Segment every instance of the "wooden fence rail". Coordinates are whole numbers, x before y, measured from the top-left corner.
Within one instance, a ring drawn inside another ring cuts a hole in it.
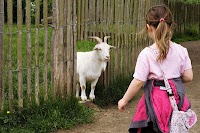
[[[145,15],[151,6],[161,4],[166,4],[171,9],[176,24],[175,31],[179,33],[183,33],[186,32],[192,28],[200,33],[200,5],[191,4],[187,4],[179,2],[173,2],[169,0],[52,0],[52,7],[53,17],[51,27],[48,27],[48,0],[43,0],[43,28],[40,27],[40,0],[35,0],[35,29],[31,29],[31,0],[26,0],[26,9],[25,22],[26,28],[25,33],[22,29],[23,24],[22,11],[22,0],[17,0],[17,32],[13,31],[13,5],[11,0],[7,0],[7,14],[4,13],[4,0],[0,0],[0,72],[0,100],[1,110],[3,113],[5,109],[14,110],[14,103],[18,102],[19,112],[27,102],[29,107],[33,101],[34,102],[39,105],[41,101],[50,99],[49,96],[54,99],[58,96],[64,98],[74,94],[76,83],[76,61],[77,59],[76,54],[77,50],[76,43],[78,41],[95,41],[92,39],[88,39],[88,36],[97,36],[101,38],[110,34],[111,39],[108,43],[116,47],[116,51],[111,51],[111,59],[108,63],[107,69],[102,75],[98,82],[106,88],[117,79],[120,78],[124,79],[132,76],[137,57],[140,51],[146,46],[152,44],[152,42],[147,35],[141,32],[145,26]],[[13,49],[13,40],[16,33],[17,35],[17,50]],[[7,16],[7,32],[5,32],[4,17],[6,14]],[[48,40],[48,30],[52,30],[50,40]],[[25,40],[23,38],[24,33],[26,36],[26,45],[23,46]],[[44,30],[44,35],[40,35],[40,30]],[[26,55],[23,54],[24,46],[26,51]],[[17,57],[12,57],[17,51]],[[5,34],[7,37],[7,41],[5,44]],[[44,52],[40,55],[41,48]],[[43,57],[43,62],[38,61]],[[18,64],[16,69],[13,64]],[[9,107],[7,107],[6,101],[8,101]],[[17,78],[14,76],[17,71]],[[35,33],[35,38],[31,37]],[[41,42],[41,36],[43,36],[42,43]]]

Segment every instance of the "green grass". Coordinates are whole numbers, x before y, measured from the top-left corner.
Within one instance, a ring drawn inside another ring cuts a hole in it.
[[[74,98],[71,99],[63,100],[64,99],[50,100],[47,102],[42,102],[40,106],[34,105],[28,108],[24,108],[22,115],[16,112],[15,112],[8,114],[0,114],[0,132],[3,133],[11,132],[12,133],[44,133],[56,130],[57,129],[68,129],[75,125],[77,125],[85,123],[91,123],[93,120],[92,116],[94,112],[81,104],[78,104],[78,100]]]

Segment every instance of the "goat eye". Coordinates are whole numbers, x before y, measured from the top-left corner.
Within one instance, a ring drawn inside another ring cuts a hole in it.
[[[100,47],[98,50],[102,51],[102,49]]]

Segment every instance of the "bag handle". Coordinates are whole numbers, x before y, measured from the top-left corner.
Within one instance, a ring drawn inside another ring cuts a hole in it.
[[[175,98],[173,92],[173,91],[168,81],[168,80],[165,76],[165,72],[163,71],[162,66],[159,60],[158,62],[159,66],[162,73],[163,78],[164,80],[165,86],[167,89],[167,90],[169,97],[170,102],[172,107],[174,111],[178,111],[178,109]],[[157,57],[158,55],[158,54],[155,49],[154,49],[149,46],[150,49],[154,51],[153,52]]]

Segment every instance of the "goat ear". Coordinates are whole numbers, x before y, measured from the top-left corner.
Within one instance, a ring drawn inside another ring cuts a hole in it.
[[[116,49],[116,47],[114,46],[110,46],[111,51],[112,49]]]

